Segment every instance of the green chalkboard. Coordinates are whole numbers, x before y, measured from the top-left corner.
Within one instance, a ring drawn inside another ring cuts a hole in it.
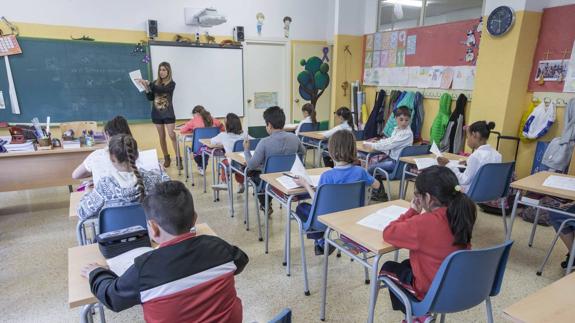
[[[148,64],[143,61],[144,53],[133,53],[136,44],[125,44],[82,41],[25,38],[19,37],[19,41],[23,54],[9,56],[10,64],[21,113],[19,115],[11,113],[11,105],[8,93],[8,81],[4,59],[0,57],[0,89],[3,93],[7,109],[0,109],[0,121],[29,123],[36,116],[42,121],[49,115],[53,122],[88,120],[101,121],[108,120],[117,115],[122,115],[131,120],[142,120],[149,119],[151,106],[144,94],[137,91],[130,79],[128,73],[139,68],[144,78],[148,78],[149,72]]]

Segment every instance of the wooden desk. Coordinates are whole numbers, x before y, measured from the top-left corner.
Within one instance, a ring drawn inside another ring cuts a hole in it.
[[[182,156],[180,146],[181,142],[184,146],[184,151],[185,149],[186,142],[188,142],[192,141],[193,135],[192,133],[181,133],[180,129],[181,125],[180,127],[174,129],[174,132],[176,136],[176,160],[179,161]],[[178,175],[181,175],[181,171],[182,170],[178,169]],[[187,173],[187,165],[186,168],[186,179],[188,174]],[[186,162],[187,164],[187,159]]]
[[[356,148],[358,153],[362,153],[366,155],[364,158],[359,158],[359,159],[363,164],[366,169],[368,169],[369,165],[369,160],[371,159],[372,155],[380,153],[380,152],[376,150],[371,146],[364,146],[364,142],[367,142],[365,141],[357,141],[356,144]]]
[[[231,160],[236,162],[243,166],[247,166],[245,165],[247,164],[245,159],[244,152],[229,152],[231,153],[226,153],[225,156]]]
[[[572,296],[575,289],[575,274],[570,274],[557,281],[522,299],[516,303],[504,309],[504,317],[512,322],[523,323],[533,322],[542,323],[569,322],[575,318],[575,300]]]
[[[393,251],[397,249],[383,240],[382,232],[357,224],[357,222],[382,208],[394,205],[409,208],[409,202],[401,200],[385,202],[321,216],[317,219],[328,227],[325,234],[325,247],[322,292],[322,299],[320,317],[321,321],[325,320],[326,297],[327,291],[328,259],[328,245],[332,245],[355,260],[366,268],[372,272],[369,280],[370,286],[370,299],[368,311],[368,322],[373,323],[375,305],[377,297],[379,281],[378,282],[379,264],[380,260],[383,254]],[[347,250],[336,242],[337,241],[329,236],[332,230],[348,237],[369,250],[376,255],[370,265],[366,258],[361,258]],[[368,281],[366,272],[366,282]]]
[[[295,123],[291,124],[286,124],[283,129],[284,131],[289,132],[295,132],[295,131],[297,128],[299,124],[298,123]]]
[[[219,157],[221,157],[224,152],[224,147],[220,144],[211,144],[211,138],[204,138],[198,140],[200,143],[208,148],[208,150],[202,150],[202,159],[203,165],[205,162],[205,156],[211,156],[212,180],[212,184],[219,184],[219,176],[216,176],[216,162]],[[207,181],[207,177],[204,173],[203,180],[203,187],[204,193],[206,193]],[[219,201],[219,192],[213,191],[214,202]]]
[[[328,139],[323,135],[326,131],[311,131],[309,132],[299,132],[299,136],[307,138],[313,140],[309,141],[302,140],[303,146],[308,146],[314,149],[314,158],[313,167],[320,167],[320,162],[322,151],[322,144]]]
[[[324,131],[310,131],[308,132],[300,132],[300,134],[298,135],[305,137],[317,140],[323,140],[327,139],[323,134],[326,132]]]
[[[224,148],[223,145],[219,144],[213,144],[211,143],[211,139],[207,138],[203,138],[205,139],[199,139],[199,142],[207,147],[211,149],[222,149]]]
[[[97,244],[91,244],[87,245],[74,247],[68,249],[68,290],[69,298],[68,302],[70,308],[80,307],[78,306],[93,304],[99,302],[91,292],[88,280],[80,275],[82,269],[86,264],[95,263],[105,265],[106,261],[100,252]],[[197,235],[217,235],[206,223],[196,225]]]
[[[271,173],[259,175],[261,179],[266,182],[270,185],[275,189],[286,195],[297,195],[302,194],[307,192],[304,187],[300,187],[293,189],[289,190],[282,185],[277,179],[282,176],[284,176],[282,171],[277,173]],[[332,169],[326,167],[324,168],[318,168],[310,169],[306,170],[309,176],[322,175],[326,171]]]
[[[431,158],[436,159],[435,155],[433,154],[427,154],[425,155],[414,156],[402,157],[401,156],[400,161],[413,165],[415,165],[415,159],[422,158]],[[467,157],[451,153],[442,153],[443,157],[444,157],[450,160],[462,161],[467,160]]]
[[[69,213],[69,218],[77,218],[77,209],[81,199],[85,193],[86,192],[73,192],[71,193],[70,194]]]
[[[28,152],[20,152],[0,153],[0,168],[2,171],[0,178],[0,192],[68,185],[81,182],[72,179],[72,173],[75,167],[81,164],[87,156],[95,150],[105,148],[106,144],[99,144],[94,146],[69,149],[57,148],[50,150],[44,150]]]

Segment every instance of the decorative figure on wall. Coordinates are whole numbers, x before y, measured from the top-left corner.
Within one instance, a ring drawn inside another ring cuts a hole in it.
[[[327,47],[323,47],[322,51],[323,51],[322,63],[323,62],[329,62],[329,56],[328,58],[329,48]]]
[[[210,36],[208,32],[207,31],[205,32],[206,42],[209,44],[215,44],[216,42],[215,43],[215,38],[214,36]]]
[[[290,25],[292,22],[292,18],[288,16],[286,16],[283,18],[284,28],[284,36],[285,38],[289,38]]]
[[[257,24],[257,32],[261,37],[263,22],[264,24],[265,17],[263,13],[259,12],[256,14]]]
[[[330,81],[329,74],[329,65],[321,60],[319,57],[314,56],[307,59],[308,60],[302,59],[299,64],[304,67],[304,71],[300,72],[297,77],[298,83],[300,84],[299,91],[300,96],[305,100],[310,101],[315,107],[318,100],[329,85]]]
[[[75,38],[71,36],[69,37],[73,40],[90,41],[94,41],[94,37],[93,39],[92,37],[85,35],[82,36],[78,38]]]
[[[481,17],[480,16],[478,24],[476,28],[476,32],[479,33],[483,32],[482,31],[483,25],[483,18]]]
[[[467,33],[466,46],[469,47],[475,47],[476,43],[476,42],[473,30],[468,30]]]
[[[474,59],[474,53],[473,48],[467,48],[465,58],[465,62],[472,62]]]

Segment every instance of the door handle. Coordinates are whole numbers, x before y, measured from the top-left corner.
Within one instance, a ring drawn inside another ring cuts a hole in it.
[[[296,103],[299,103],[300,100],[297,98],[293,101]]]

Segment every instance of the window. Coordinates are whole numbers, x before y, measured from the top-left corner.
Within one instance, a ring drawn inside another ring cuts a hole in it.
[[[482,16],[483,0],[426,0],[379,0],[377,27],[378,32],[410,28],[422,25],[432,25],[470,19],[478,18]]]

